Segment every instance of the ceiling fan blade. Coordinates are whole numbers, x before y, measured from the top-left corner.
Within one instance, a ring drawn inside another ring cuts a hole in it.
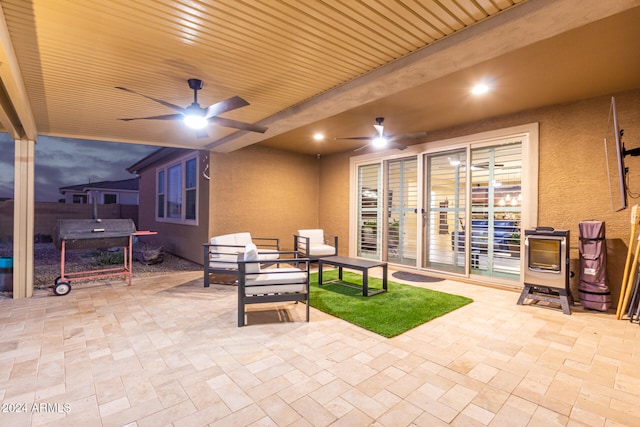
[[[174,110],[180,113],[184,113],[185,109],[184,108],[166,101],[155,98],[148,96],[127,88],[121,87],[116,87],[114,88],[118,89],[138,95],[158,103]]]
[[[148,117],[126,118],[119,118],[118,120],[126,121],[141,120],[181,120],[185,117],[181,114],[168,114],[166,115],[152,116]]]
[[[228,127],[243,130],[261,133],[265,133],[268,128],[260,125],[252,124],[229,119],[215,116],[208,118],[208,122],[221,126]]]
[[[368,147],[371,144],[368,144],[364,145],[353,150],[355,152],[361,151],[362,150]]]
[[[334,140],[371,140],[374,138],[370,136],[363,136],[361,137],[350,137],[334,138]]]
[[[228,99],[219,102],[210,106],[206,110],[205,117],[210,118],[229,111],[246,106],[250,105],[249,102],[238,96],[235,96]]]

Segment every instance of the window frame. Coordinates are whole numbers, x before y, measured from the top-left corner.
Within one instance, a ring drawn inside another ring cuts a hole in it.
[[[119,194],[117,193],[103,193],[102,196],[102,203],[106,205],[106,204],[118,204],[119,202]],[[107,198],[112,197],[115,199],[114,200],[113,202],[109,202],[107,203]]]
[[[199,155],[196,153],[186,155],[161,165],[155,169],[155,194],[154,199],[155,221],[160,222],[189,225],[198,225],[199,192],[200,188],[198,176],[199,170],[198,161]],[[179,201],[180,209],[179,216],[174,217],[170,217],[169,200],[171,175],[170,170],[174,170],[179,166],[180,176],[180,184]],[[186,205],[188,192],[195,192],[194,201],[193,214],[194,218],[187,218],[188,207]],[[192,179],[188,179],[187,174],[188,169],[196,175]],[[194,161],[195,168],[187,168],[187,163]],[[159,210],[162,196],[162,202],[163,212],[161,217]],[[186,188],[187,183],[192,183],[196,186]],[[164,179],[161,187],[160,179]],[[159,192],[162,187],[163,191]]]

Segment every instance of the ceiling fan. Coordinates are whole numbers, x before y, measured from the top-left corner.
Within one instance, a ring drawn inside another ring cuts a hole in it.
[[[147,117],[123,118],[118,119],[123,121],[142,120],[182,120],[188,126],[196,130],[196,137],[205,139],[208,135],[204,128],[209,124],[214,124],[225,127],[254,132],[264,133],[268,127],[238,121],[221,117],[218,115],[223,113],[249,105],[247,101],[237,95],[214,104],[206,108],[201,107],[197,101],[197,93],[203,86],[202,80],[192,78],[187,80],[190,89],[194,90],[194,100],[192,104],[184,108],[166,101],[148,96],[124,87],[115,87],[118,89],[139,95],[163,105],[175,111],[177,113]]]
[[[377,124],[373,125],[377,133],[375,136],[348,137],[344,138],[334,138],[337,140],[347,139],[352,140],[370,140],[370,143],[361,147],[355,149],[354,151],[359,151],[371,145],[377,148],[381,148],[389,146],[396,149],[403,150],[407,148],[407,146],[399,143],[396,141],[407,139],[411,139],[420,138],[426,136],[427,132],[420,132],[411,134],[397,135],[384,135],[383,117],[377,117],[375,120]]]

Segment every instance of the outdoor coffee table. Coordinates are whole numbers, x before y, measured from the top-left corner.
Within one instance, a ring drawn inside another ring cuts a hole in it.
[[[323,268],[324,264],[332,265],[338,268],[338,280],[331,281],[326,283],[342,282],[343,274],[343,268],[362,271],[362,286],[363,296],[371,296],[382,292],[386,292],[388,287],[387,278],[388,267],[386,262],[345,257],[341,256],[331,256],[318,259],[318,282],[319,286],[323,286]],[[368,270],[375,267],[382,267],[383,271],[383,285],[382,289],[369,292],[368,286]],[[357,288],[357,287],[342,283],[345,286]]]

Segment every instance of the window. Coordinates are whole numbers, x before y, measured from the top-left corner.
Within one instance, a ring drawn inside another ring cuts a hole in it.
[[[79,195],[75,194],[77,195],[73,195],[72,201],[73,203],[82,204],[86,204],[87,202],[87,196],[85,195]]]
[[[170,222],[177,222],[190,224],[194,224],[197,219],[197,185],[198,181],[197,168],[197,157],[191,157],[179,160],[175,163],[169,164],[157,170],[156,216],[158,220],[164,220]]]
[[[197,173],[197,166],[196,159],[194,158],[186,161],[185,176],[185,218],[188,220],[196,220],[196,207]]]
[[[157,218],[164,218],[165,214],[164,212],[165,196],[165,171],[161,169],[158,173],[157,188]]]
[[[116,204],[117,202],[117,194],[104,194],[103,197],[103,204]]]

